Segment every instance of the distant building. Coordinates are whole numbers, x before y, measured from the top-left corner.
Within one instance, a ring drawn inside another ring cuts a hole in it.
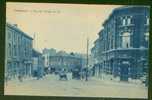
[[[32,65],[32,43],[33,39],[17,27],[17,25],[12,25],[8,23],[6,23],[6,34],[5,49],[6,53],[5,56],[6,54],[5,63],[5,77],[14,78],[20,76],[18,75],[25,76],[29,76],[31,75]]]
[[[48,49],[47,48],[43,49],[43,50],[44,64],[45,68],[48,68],[49,66],[49,57],[52,56],[56,55],[56,50],[54,49]]]
[[[55,68],[55,71],[60,71],[62,69],[66,69],[66,71],[71,71],[75,69],[76,69],[80,70],[82,67],[82,58],[74,57],[76,56],[72,56],[68,55],[70,56],[50,56],[50,60],[49,63],[51,68]]]
[[[67,70],[65,71],[70,71],[74,69],[78,69],[80,70],[84,64],[84,60],[81,54],[71,53],[70,54],[65,52],[66,51],[60,51],[56,52],[56,50],[52,48],[50,49],[45,49],[47,48],[43,49],[43,54],[45,65],[45,71],[46,73],[54,71],[55,73],[55,71],[57,72],[63,69]]]
[[[115,77],[119,77],[121,81],[128,81],[129,78],[134,79],[139,79],[144,76],[148,76],[148,60],[149,40],[149,25],[150,11],[149,7],[145,6],[126,6],[118,8],[117,8],[113,10],[109,17],[103,24],[103,29],[98,33],[99,37],[95,42],[94,44],[95,44],[91,51],[95,61],[94,68],[94,72],[100,77],[102,73],[106,73],[107,75],[111,75]]]
[[[42,77],[44,73],[44,59],[41,53],[33,49],[32,52],[33,65],[33,69],[32,72],[33,76]]]

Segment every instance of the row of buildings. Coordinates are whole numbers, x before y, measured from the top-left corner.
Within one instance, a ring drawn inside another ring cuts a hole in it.
[[[86,67],[86,62],[87,56],[86,54],[78,53],[73,53],[75,52],[68,53],[64,51],[58,51],[58,52],[54,49],[53,48],[49,49],[46,48],[44,49],[43,50],[44,64],[45,68],[48,68],[55,65],[60,65],[61,67],[61,65],[69,67],[67,66],[71,66],[72,67],[67,69],[70,70],[72,69],[70,68],[80,67],[84,67],[82,68]],[[88,60],[90,67],[90,69],[93,64],[93,59],[92,61],[93,57],[90,55],[88,55],[89,61]]]
[[[10,79],[15,78],[19,76],[28,77],[28,76],[32,76],[34,71],[37,70],[38,70],[39,67],[43,67],[43,63],[42,54],[35,50],[34,51],[33,44],[33,38],[29,36],[21,30],[20,30],[16,24],[15,25],[9,24],[11,23],[6,23],[6,27],[5,46],[5,77]],[[40,63],[42,64],[39,64]]]
[[[39,52],[33,48],[33,38],[27,35],[28,34],[19,29],[17,25],[13,25],[9,23],[6,23],[6,28],[5,55],[5,78],[9,79],[18,78],[19,76],[26,77],[36,76],[41,77],[49,70],[50,72],[52,68],[53,70],[51,71],[58,72],[63,69],[67,71],[68,72],[74,71],[75,70],[80,71],[83,65],[84,66],[85,64],[84,59],[81,54],[71,53],[69,54],[64,51],[60,51],[58,52],[54,49],[47,49],[45,48],[42,53]]]
[[[75,72],[78,74],[75,76],[79,76],[78,73],[79,75],[79,71],[80,73],[83,67],[84,69],[85,64],[85,60],[84,55],[73,53],[67,53],[64,51],[58,51],[57,53],[55,49],[45,49],[47,48],[43,49],[44,65],[46,70],[49,70],[49,72],[59,73],[60,71],[64,69],[67,72]]]
[[[139,79],[142,77],[148,76],[148,60],[149,40],[149,24],[150,12],[150,8],[146,6],[122,6],[124,7],[120,7],[113,10],[108,19],[104,21],[103,26],[103,27],[98,34],[98,39],[94,42],[94,46],[91,50],[91,52],[94,58],[94,72],[96,76],[102,77],[102,74],[110,75],[123,81],[128,81],[129,78],[134,79]]]

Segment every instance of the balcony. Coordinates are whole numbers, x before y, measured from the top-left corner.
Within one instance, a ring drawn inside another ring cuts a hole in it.
[[[136,25],[133,24],[128,24],[124,25],[120,25],[117,27],[121,28],[128,27],[132,27]]]

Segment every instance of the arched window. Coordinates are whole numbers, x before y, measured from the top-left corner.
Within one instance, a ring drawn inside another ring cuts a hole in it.
[[[126,32],[122,34],[122,48],[129,48],[130,46],[130,33],[128,32]]]

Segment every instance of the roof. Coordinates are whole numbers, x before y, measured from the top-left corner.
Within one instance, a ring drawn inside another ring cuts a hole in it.
[[[26,37],[32,40],[34,39],[21,30],[16,26],[11,24],[7,22],[6,25],[7,26],[15,30],[16,31],[20,32],[22,34]]]
[[[129,5],[125,6],[124,6],[116,8],[112,11],[108,18],[104,21],[102,25],[104,26],[108,21],[110,19],[111,19],[114,14],[115,13],[122,10],[128,9],[141,8],[145,8],[150,9],[150,6],[146,6],[142,5],[143,6],[139,5],[129,6],[131,5],[127,6]]]
[[[115,8],[114,11],[116,11],[126,9],[131,9],[134,8],[132,9],[137,8],[150,8],[150,6],[138,5],[131,6],[130,4],[130,6],[126,6]]]
[[[74,56],[68,55],[69,56],[60,55],[56,55],[54,56],[49,56],[52,58],[64,58],[75,59],[79,59],[79,60],[83,58]]]
[[[40,52],[34,49],[32,49],[32,55],[33,57],[37,57],[43,54],[40,53]]]

